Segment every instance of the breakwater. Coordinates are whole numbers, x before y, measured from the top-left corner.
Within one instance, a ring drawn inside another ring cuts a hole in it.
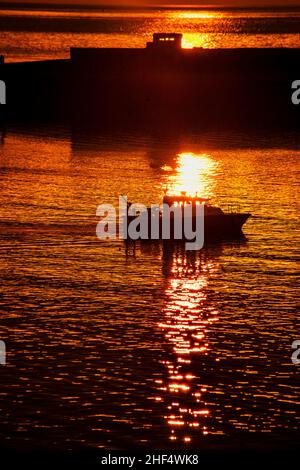
[[[0,79],[6,83],[7,103],[0,110],[2,121],[35,119],[62,121],[71,123],[78,127],[91,126],[115,126],[119,124],[150,125],[167,128],[171,125],[191,128],[199,126],[221,128],[229,126],[238,127],[298,127],[300,108],[292,102],[292,85],[300,76],[300,49],[198,49],[181,49],[180,35],[154,35],[154,41],[144,49],[82,48],[71,49],[69,59],[47,61],[0,64]]]

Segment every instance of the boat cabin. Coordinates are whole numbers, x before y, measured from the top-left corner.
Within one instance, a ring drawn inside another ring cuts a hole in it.
[[[179,33],[155,33],[153,36],[153,42],[148,42],[147,44],[147,48],[149,49],[153,49],[166,51],[175,50],[180,50],[182,47],[182,41],[183,35]]]
[[[182,191],[179,195],[172,196],[170,195],[165,195],[163,201],[163,203],[169,205],[170,207],[173,206],[175,207],[180,206],[184,206],[192,204],[192,206],[194,206],[207,203],[209,200],[208,198],[198,197],[197,192],[195,196],[188,196],[186,192]]]
[[[221,208],[214,206],[208,204],[210,200],[209,198],[198,197],[197,192],[195,196],[188,196],[186,192],[184,191],[179,194],[174,196],[168,195],[164,195],[163,203],[168,205],[170,207],[181,207],[183,208],[188,205],[192,205],[193,215],[196,211],[196,206],[200,205],[204,205],[204,212],[205,216],[212,215],[223,215],[224,213]]]

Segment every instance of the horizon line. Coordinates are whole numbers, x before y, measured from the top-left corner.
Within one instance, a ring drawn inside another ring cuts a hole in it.
[[[200,10],[231,10],[242,11],[240,10],[257,11],[261,10],[270,11],[274,10],[281,11],[285,11],[291,9],[296,10],[300,10],[300,5],[293,3],[284,6],[282,5],[260,5],[254,6],[218,5],[213,5],[209,4],[200,6],[193,4],[172,4],[156,5],[158,4],[138,5],[133,3],[128,5],[120,4],[121,5],[93,4],[94,3],[86,4],[80,4],[56,3],[51,1],[46,4],[40,1],[34,2],[9,2],[0,0],[0,10],[3,9],[13,10],[18,8],[23,9],[61,9],[96,10],[129,10],[133,9],[138,10],[150,10],[154,9],[163,10],[186,9]]]

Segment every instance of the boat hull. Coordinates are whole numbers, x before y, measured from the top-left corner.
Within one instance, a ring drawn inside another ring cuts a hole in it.
[[[205,216],[204,221],[204,233],[205,239],[220,239],[235,238],[243,235],[242,229],[244,225],[250,216],[250,214],[241,214],[237,213],[235,214],[211,215]]]
[[[204,215],[204,242],[208,242],[216,240],[234,239],[243,237],[243,233],[242,228],[251,215],[246,213],[222,213],[224,214],[212,215]],[[150,213],[148,219],[148,232],[147,236],[140,236],[137,240],[144,241],[150,241],[150,242],[162,240],[166,241],[193,241],[196,239],[190,239],[185,234],[183,219],[175,222],[174,216],[170,218],[170,229],[169,233],[163,233],[163,227],[162,219],[159,220],[159,229],[153,237],[153,220]],[[186,220],[185,223],[192,228],[196,232],[196,220],[193,216],[192,220]],[[180,225],[182,234],[179,238],[175,234],[175,223]],[[128,217],[128,227],[135,218],[136,217]],[[133,240],[128,233],[128,240]]]

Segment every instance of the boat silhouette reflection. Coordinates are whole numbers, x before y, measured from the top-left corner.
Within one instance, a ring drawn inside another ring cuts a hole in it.
[[[173,353],[163,362],[167,372],[166,378],[160,389],[165,397],[166,407],[165,419],[168,425],[170,440],[191,442],[194,434],[208,434],[208,420],[210,411],[205,402],[206,383],[201,378],[199,372],[195,367],[195,358],[205,358],[209,353],[209,327],[212,322],[218,321],[218,312],[213,305],[208,305],[206,292],[210,273],[216,269],[216,260],[208,259],[205,253],[189,252],[184,250],[182,246],[178,245],[171,250],[165,249],[163,259],[163,271],[165,278],[165,299],[162,311],[162,318],[159,325]]]
[[[163,420],[166,426],[168,439],[177,445],[196,444],[203,435],[223,435],[223,430],[214,421],[210,407],[206,400],[207,388],[213,386],[213,379],[209,374],[215,368],[219,358],[210,340],[212,326],[219,321],[219,311],[214,301],[210,297],[210,293],[213,288],[212,279],[220,270],[218,259],[222,252],[222,245],[208,247],[200,251],[186,251],[183,244],[163,245],[162,253],[164,285],[164,295],[161,317],[158,324],[166,342],[165,356],[158,361],[165,371],[164,379],[156,380],[157,392],[156,400],[162,404]]]

